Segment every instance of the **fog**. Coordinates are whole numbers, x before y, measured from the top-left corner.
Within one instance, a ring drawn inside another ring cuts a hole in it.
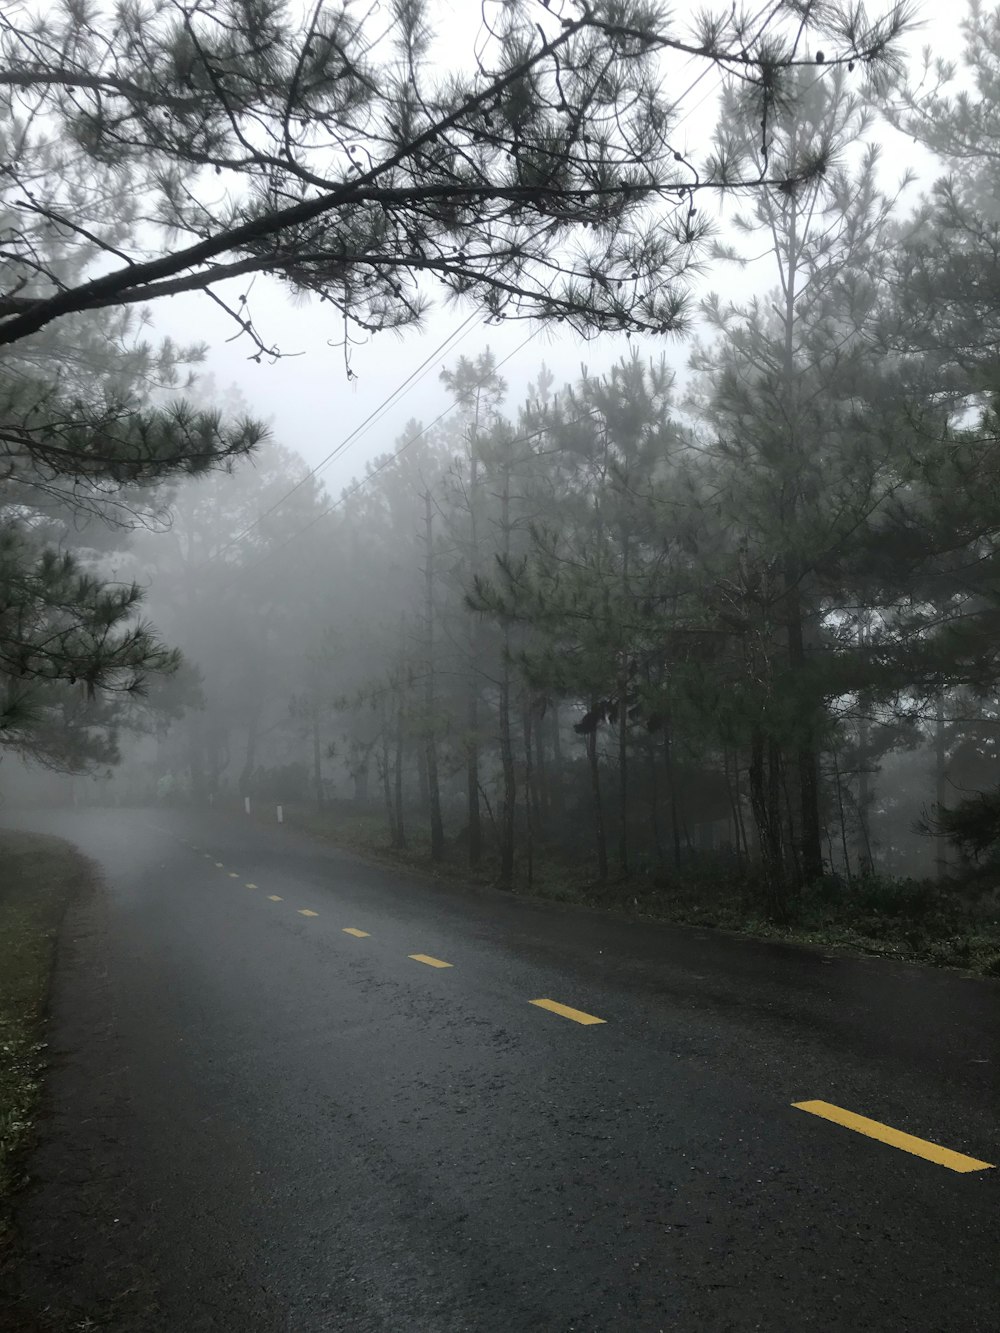
[[[253,452],[209,474],[124,490],[112,527],[90,514],[72,540],[95,572],[145,589],[141,614],[181,661],[122,702],[108,695],[73,703],[79,745],[5,759],[0,776],[6,802],[45,796],[85,804],[182,803],[315,822],[358,819],[368,841],[486,870],[505,886],[529,884],[551,864],[605,882],[717,864],[742,876],[762,865],[789,877],[944,874],[957,851],[915,826],[994,783],[996,708],[989,578],[996,542],[994,415],[995,314],[976,275],[990,263],[991,222],[973,237],[967,217],[995,217],[991,125],[972,146],[960,116],[934,132],[917,48],[928,33],[907,35],[911,95],[871,100],[842,70],[804,75],[771,127],[770,163],[824,141],[829,165],[799,191],[720,196],[683,327],[665,338],[605,334],[589,340],[536,320],[494,327],[470,304],[435,305],[421,331],[341,341],[317,302],[288,301],[272,277],[252,291],[253,320],[280,355],[248,358],[246,342],[228,339],[228,313],[199,293],[172,298],[154,310],[156,336],[206,339],[206,357],[180,363],[186,400],[201,410],[264,420],[268,434]],[[711,133],[716,119],[752,160],[760,145],[735,88],[715,76],[690,110],[685,142]],[[959,189],[941,187],[960,151],[970,163]],[[959,246],[967,268],[957,289],[942,272]],[[443,63],[461,63],[461,32],[437,52]],[[175,399],[177,374],[150,390],[154,403]],[[930,36],[955,47],[955,31],[935,22]],[[960,68],[952,88],[968,87],[976,71]]]

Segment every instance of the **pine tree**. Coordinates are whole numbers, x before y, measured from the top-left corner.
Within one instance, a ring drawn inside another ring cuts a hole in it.
[[[132,527],[156,520],[163,504],[156,487],[173,478],[196,475],[251,450],[263,436],[262,428],[248,420],[225,423],[218,412],[198,409],[171,394],[185,365],[198,358],[198,350],[152,345],[142,337],[142,326],[128,313],[80,315],[6,352],[0,365],[0,737],[0,745],[67,769],[111,762],[118,751],[112,733],[116,710],[108,695],[131,696],[145,689],[149,673],[176,670],[178,658],[139,615],[144,592],[138,583],[110,581],[106,571],[109,554],[126,544]],[[156,406],[154,392],[167,400]]]
[[[266,272],[328,303],[336,320],[375,331],[416,322],[426,305],[421,278],[432,277],[452,295],[471,295],[495,318],[521,313],[563,320],[582,330],[633,328],[657,333],[679,326],[684,314],[684,279],[708,229],[693,201],[700,191],[760,186],[758,174],[745,181],[727,156],[700,163],[684,159],[671,138],[678,117],[660,61],[695,59],[735,73],[757,97],[757,122],[775,107],[785,73],[806,62],[799,49],[804,28],[825,46],[827,64],[885,64],[906,24],[900,3],[869,24],[861,10],[818,5],[758,23],[736,10],[700,16],[686,30],[656,0],[569,0],[558,16],[546,1],[506,3],[485,21],[468,68],[439,74],[426,2],[394,0],[381,43],[347,0],[300,10],[273,0],[210,0],[196,7],[64,7],[6,15],[0,34],[0,87],[13,139],[2,186],[2,205],[11,220],[0,311],[0,345],[9,345],[76,311],[152,300]],[[260,357],[273,350],[255,325],[245,285],[235,298],[216,292]],[[49,262],[38,238],[54,228],[82,259],[70,283]],[[107,194],[125,186],[126,206],[109,222]]]
[[[750,780],[758,829],[773,875],[784,881],[786,854],[792,882],[813,882],[824,873],[819,753],[828,725],[821,664],[829,608],[823,573],[853,528],[863,523],[893,484],[875,417],[864,418],[859,405],[892,393],[869,369],[872,330],[879,320],[880,288],[871,278],[873,258],[887,235],[895,197],[882,195],[876,183],[877,149],[866,147],[856,167],[834,166],[802,187],[761,191],[737,226],[749,239],[766,238],[778,270],[779,288],[769,305],[757,299],[741,309],[710,299],[705,311],[722,336],[714,349],[696,352],[695,365],[704,378],[705,398],[699,409],[715,438],[709,449],[721,468],[710,485],[727,496],[731,526],[744,534],[742,592],[748,613],[747,667],[763,691],[758,701],[768,718],[751,731]],[[804,83],[770,123],[766,159],[794,175],[794,163],[816,157],[836,164],[867,135],[872,118],[858,97],[849,93],[839,70]],[[726,93],[727,123],[743,126],[747,152],[762,157],[737,91]],[[796,799],[784,791],[790,778]]]

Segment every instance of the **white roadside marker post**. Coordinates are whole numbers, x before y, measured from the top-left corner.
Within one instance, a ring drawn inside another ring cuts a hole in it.
[[[245,813],[249,816],[251,812],[251,806],[250,797],[246,796],[244,799],[244,805]]]
[[[279,804],[276,806],[277,816],[277,820],[278,824],[283,824],[283,806]]]

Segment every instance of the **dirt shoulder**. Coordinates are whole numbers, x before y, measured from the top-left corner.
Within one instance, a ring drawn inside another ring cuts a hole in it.
[[[121,1039],[121,1003],[116,968],[129,944],[116,939],[113,897],[104,873],[68,844],[47,836],[13,844],[0,829],[0,917],[19,920],[11,905],[15,896],[33,925],[20,924],[11,950],[42,951],[35,967],[35,1009],[25,1002],[12,1008],[35,1016],[25,1041],[31,1049],[28,1127],[20,1131],[7,1200],[6,1242],[0,1249],[0,1333],[162,1333],[182,1333],[159,1309],[156,1203],[138,1181],[144,1144],[136,1141],[129,1064]],[[30,886],[40,884],[45,865],[53,881],[61,881],[62,920],[53,905],[43,932]],[[11,875],[24,860],[3,855],[9,846],[28,852],[26,873]],[[66,818],[61,825],[83,829],[87,822]],[[61,869],[41,853],[60,854]]]
[[[25,1154],[33,1139],[46,1061],[45,1034],[58,931],[70,901],[94,887],[93,868],[75,848],[58,838],[0,829],[0,1254],[10,1241],[11,1200],[24,1179]]]

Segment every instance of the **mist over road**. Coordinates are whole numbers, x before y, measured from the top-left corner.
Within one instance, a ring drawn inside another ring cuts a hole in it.
[[[102,868],[107,891],[71,912],[53,1000],[54,1064],[32,1191],[23,1203],[23,1235],[60,1308],[114,1313],[110,1327],[244,1333],[595,1333],[606,1330],[996,1330],[1000,1305],[1000,1169],[999,1097],[1000,984],[941,972],[605,917],[591,912],[428,881],[364,862],[285,828],[161,810],[62,813],[27,822],[71,839]],[[840,1110],[841,1124],[805,1108],[812,1101]]]

